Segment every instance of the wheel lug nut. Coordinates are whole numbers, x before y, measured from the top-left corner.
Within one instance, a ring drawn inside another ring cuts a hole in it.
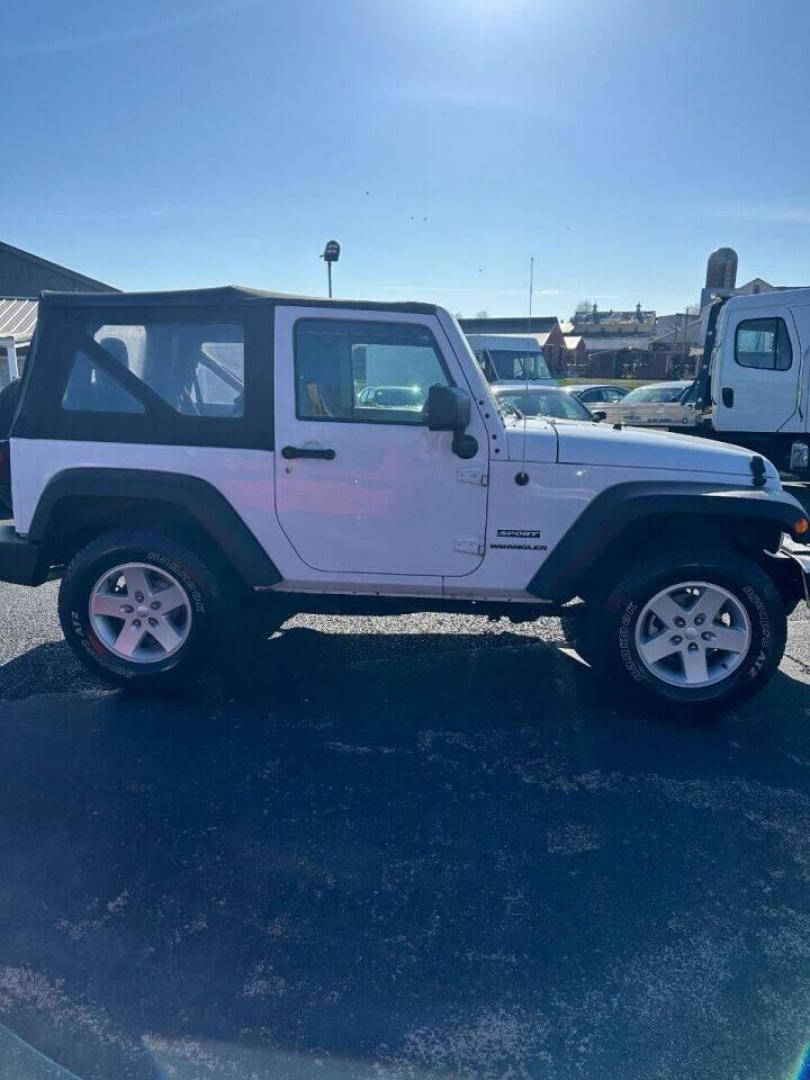
[[[674,635],[671,639],[671,644],[676,645],[680,645],[682,642],[682,636],[678,635]]]
[[[141,627],[141,619],[137,618],[133,620],[133,625],[137,628]]]
[[[122,612],[128,614],[133,612],[134,610],[133,606],[129,604],[124,604],[120,606]]]
[[[709,631],[705,631],[701,634],[701,638],[705,641],[709,641],[713,639],[715,635]]]
[[[681,617],[677,617],[673,620],[676,627],[681,628],[685,626],[685,620]]]
[[[699,645],[695,642],[691,642],[688,646],[688,651],[693,652],[698,651]]]
[[[701,625],[705,621],[705,617],[703,614],[699,614],[694,618],[695,625]]]
[[[139,592],[135,592],[135,598],[136,602],[141,603],[143,602],[144,598],[143,593]]]
[[[153,601],[150,606],[154,610],[159,610],[162,604],[158,601]]]
[[[150,626],[154,627],[158,625],[158,621],[157,619],[153,617],[149,617],[148,622]]]

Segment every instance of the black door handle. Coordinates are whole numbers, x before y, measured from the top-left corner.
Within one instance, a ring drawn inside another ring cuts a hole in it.
[[[722,389],[722,402],[725,407],[733,407],[734,403],[734,392],[733,388],[726,387]]]
[[[281,456],[286,459],[303,458],[333,460],[336,454],[334,449],[320,449],[288,446],[282,447]]]

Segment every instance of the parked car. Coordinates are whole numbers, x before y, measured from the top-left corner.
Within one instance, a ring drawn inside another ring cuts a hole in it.
[[[564,388],[570,393],[589,407],[595,405],[600,408],[604,404],[612,404],[620,402],[629,392],[628,388],[612,384],[573,384]]]
[[[403,408],[417,410],[421,409],[425,402],[425,390],[418,386],[365,386],[358,395],[358,405],[377,408]]]
[[[560,611],[567,601],[581,596],[586,614],[577,647],[607,686],[690,709],[723,707],[749,696],[771,678],[784,652],[788,613],[806,592],[810,550],[785,546],[784,533],[800,540],[810,523],[769,462],[747,450],[688,437],[501,411],[455,319],[436,305],[329,301],[224,288],[170,293],[46,293],[10,432],[10,444],[0,446],[0,481],[11,485],[14,524],[0,528],[0,580],[33,586],[60,576],[59,613],[64,636],[85,666],[114,684],[150,688],[197,677],[231,651],[247,663],[243,645],[257,603],[276,626],[297,612],[372,614],[443,611],[528,621]],[[419,386],[425,408],[358,405],[365,386]]]
[[[618,402],[604,407],[607,420],[614,423],[618,422],[636,426],[651,426],[663,428],[682,426],[689,423],[694,411],[684,400],[693,385],[691,380],[674,381],[654,383],[639,387],[629,392]]]
[[[592,412],[575,396],[567,392],[565,387],[532,387],[518,389],[497,385],[492,388],[496,400],[509,402],[523,415],[529,417],[548,417],[556,419],[593,422],[604,418],[604,412]]]

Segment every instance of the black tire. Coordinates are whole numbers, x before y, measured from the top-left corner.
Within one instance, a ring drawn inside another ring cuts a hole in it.
[[[771,578],[754,562],[732,550],[713,547],[684,547],[667,550],[633,568],[611,587],[601,602],[593,604],[588,637],[588,658],[604,683],[623,696],[678,709],[718,712],[740,703],[763,687],[778,668],[785,649],[787,622],[783,601]],[[641,659],[636,642],[636,628],[645,605],[663,589],[683,582],[703,582],[723,587],[744,609],[750,625],[750,643],[737,667],[715,684],[691,687],[673,685],[656,676]]]
[[[157,690],[181,684],[200,674],[203,668],[201,661],[227,633],[225,625],[232,614],[226,603],[221,573],[216,573],[199,556],[171,537],[150,531],[119,530],[102,535],[77,553],[66,568],[59,592],[59,616],[65,638],[84,665],[109,683],[134,689]],[[127,563],[141,563],[175,579],[185,592],[190,609],[183,619],[184,642],[175,653],[145,663],[129,661],[113,653],[95,630],[90,615],[90,601],[95,585],[105,573]]]

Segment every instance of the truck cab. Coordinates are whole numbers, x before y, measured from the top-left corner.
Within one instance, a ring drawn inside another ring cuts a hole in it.
[[[191,679],[233,649],[245,663],[246,635],[258,611],[276,627],[295,613],[382,614],[435,610],[527,622],[583,599],[576,649],[630,700],[640,695],[663,706],[720,709],[751,694],[771,676],[784,650],[787,614],[805,594],[807,557],[795,545],[810,527],[801,506],[783,490],[775,468],[759,454],[688,437],[525,415],[499,406],[455,318],[435,304],[322,300],[229,287],[168,293],[42,295],[38,329],[20,386],[7,443],[0,447],[0,483],[10,485],[14,524],[0,527],[0,579],[32,587],[59,577],[59,615],[65,638],[91,671],[117,685],[156,687]],[[368,387],[407,389],[405,394],[366,393]]]
[[[709,392],[704,403],[704,420],[713,432],[728,440],[767,453],[781,470],[810,475],[810,462],[808,414],[810,377],[807,355],[810,344],[810,289],[796,289],[733,297],[723,302],[718,301],[710,317],[710,330],[713,336],[708,366]]]
[[[557,381],[553,378],[544,355],[543,347],[535,334],[518,335],[468,334],[467,339],[489,383],[513,386],[529,384],[557,385]]]

